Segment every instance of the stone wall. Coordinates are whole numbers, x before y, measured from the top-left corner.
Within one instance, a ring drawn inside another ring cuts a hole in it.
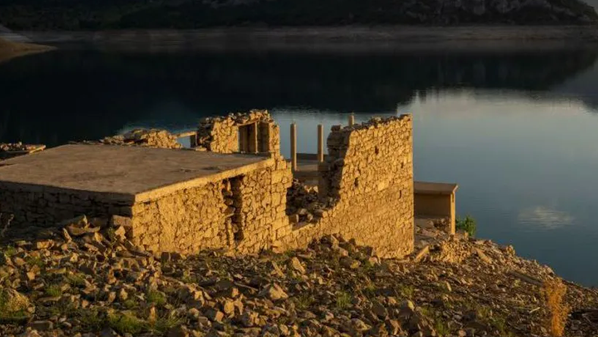
[[[132,212],[132,238],[135,243],[144,246],[149,250],[160,252],[169,251],[188,253],[196,252],[202,249],[212,249],[225,248],[244,253],[253,253],[265,248],[270,248],[273,241],[273,236],[283,228],[290,231],[285,211],[286,203],[286,191],[292,180],[292,175],[287,163],[281,158],[271,160],[271,164],[265,168],[252,171],[246,174],[201,186],[182,190],[146,202],[134,204]]]
[[[339,233],[360,243],[374,247],[381,256],[396,257],[410,253],[413,248],[414,235],[412,139],[412,122],[410,116],[405,115],[400,117],[387,119],[373,119],[367,123],[350,127],[334,127],[328,139],[329,156],[322,169],[319,187],[320,199],[333,199],[334,205],[316,212],[316,217],[309,222],[297,224],[290,235],[280,238],[282,247],[304,246],[313,239],[328,234]]]
[[[0,213],[15,215],[10,226],[33,226],[40,227],[53,226],[58,222],[85,214],[91,217],[108,217],[112,215],[132,216],[131,206],[134,202],[116,197],[112,199],[108,196],[96,193],[89,193],[82,191],[65,190],[43,186],[34,186],[0,182]]]
[[[278,125],[275,124],[268,111],[262,110],[253,110],[248,113],[243,113],[231,114],[226,117],[211,117],[202,119],[198,128],[196,146],[205,150],[220,153],[230,153],[243,152],[280,154],[280,133]]]

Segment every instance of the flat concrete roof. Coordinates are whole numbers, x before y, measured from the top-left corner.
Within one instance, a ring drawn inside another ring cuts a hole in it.
[[[91,193],[102,194],[104,198],[116,199],[125,202],[136,202],[149,200],[181,189],[199,186],[212,182],[240,175],[271,164],[273,159],[253,155],[223,154],[185,150],[176,150],[129,146],[93,145],[65,145],[33,154],[14,158],[0,162],[0,187],[31,189],[41,191],[54,189],[84,191]]]
[[[418,194],[432,194],[441,195],[452,194],[457,190],[458,186],[457,184],[447,183],[440,183],[428,182],[414,181],[414,192]]]

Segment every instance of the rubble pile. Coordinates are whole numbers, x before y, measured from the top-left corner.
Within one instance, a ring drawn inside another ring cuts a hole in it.
[[[165,130],[157,129],[135,129],[125,134],[108,137],[106,137],[98,141],[86,141],[82,143],[89,144],[122,145],[139,146],[144,146],[158,148],[179,149],[183,147],[177,140],[177,137]]]
[[[23,144],[21,141],[16,143],[0,143],[0,160],[4,159],[8,159],[14,157],[44,150],[47,147],[44,145],[39,145]]]
[[[0,336],[76,336],[80,337],[109,336],[410,336],[548,336],[543,323],[547,313],[540,294],[542,281],[556,277],[550,268],[516,256],[513,248],[459,234],[453,236],[440,232],[433,232],[414,254],[401,260],[381,260],[373,249],[336,236],[325,236],[305,249],[278,254],[268,251],[255,255],[236,256],[224,251],[208,251],[189,256],[173,253],[154,254],[134,245],[128,238],[129,225],[125,218],[114,217],[109,220],[81,217],[48,229],[30,228],[25,231],[17,228],[0,246]],[[567,300],[573,311],[568,320],[566,336],[590,336],[596,333],[597,291],[568,283]]]
[[[327,198],[327,200],[323,201],[319,198],[317,186],[306,185],[301,183],[298,179],[294,179],[291,187],[287,191],[287,215],[291,216],[291,222],[295,224],[304,223],[316,223],[318,218],[320,218],[325,209],[333,206],[334,202],[333,198]]]

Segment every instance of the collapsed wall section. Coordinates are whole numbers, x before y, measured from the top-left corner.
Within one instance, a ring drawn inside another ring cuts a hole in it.
[[[339,233],[360,243],[374,247],[380,256],[391,257],[399,257],[411,252],[414,245],[412,135],[412,123],[410,115],[403,116],[386,119],[373,118],[370,122],[345,128],[333,127],[328,139],[329,156],[322,167],[319,187],[320,199],[332,198],[335,202],[333,206],[326,209],[314,220],[297,228],[288,236],[280,239],[282,247],[304,246],[313,239],[328,234]]]

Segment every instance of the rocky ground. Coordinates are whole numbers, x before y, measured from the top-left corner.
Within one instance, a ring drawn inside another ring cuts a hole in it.
[[[0,336],[7,336],[274,336],[548,336],[546,320],[549,314],[542,292],[544,281],[556,278],[550,268],[516,256],[513,247],[503,247],[486,240],[471,239],[462,234],[450,237],[430,222],[419,222],[417,250],[413,255],[403,260],[380,260],[372,249],[332,236],[324,237],[306,249],[281,253],[267,251],[257,256],[236,256],[220,251],[205,252],[191,256],[172,254],[155,255],[133,245],[127,238],[128,223],[121,218],[106,220],[81,217],[49,229],[31,228],[24,231],[8,227],[0,251]],[[571,308],[566,327],[566,336],[593,336],[598,334],[598,292],[565,281],[567,290],[565,301]],[[4,225],[11,219],[1,219]]]

